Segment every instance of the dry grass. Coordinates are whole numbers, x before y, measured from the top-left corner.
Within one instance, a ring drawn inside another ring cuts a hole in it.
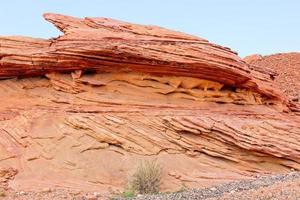
[[[130,188],[134,191],[138,192],[140,194],[151,194],[158,193],[160,189],[161,179],[162,168],[161,167],[157,162],[156,160],[151,160],[153,161],[144,161],[140,163],[132,177],[130,181]]]
[[[6,197],[5,191],[1,190],[0,191],[0,198],[5,197]]]

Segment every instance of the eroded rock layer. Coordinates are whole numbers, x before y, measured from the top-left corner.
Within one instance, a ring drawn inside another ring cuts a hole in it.
[[[13,180],[9,179],[10,188],[26,190],[39,190],[45,187],[67,187],[78,190],[101,190],[105,192],[124,188],[129,175],[140,161],[146,159],[157,159],[163,168],[163,180],[162,191],[173,191],[184,187],[202,187],[220,182],[237,179],[250,178],[257,173],[272,173],[300,169],[300,117],[290,109],[289,101],[273,84],[274,73],[270,70],[250,66],[229,49],[209,43],[207,40],[154,26],[143,26],[102,18],[88,18],[82,19],[46,13],[45,18],[56,25],[65,34],[55,39],[46,40],[18,37],[0,37],[1,62],[0,75],[0,95],[2,93],[0,113],[0,167],[4,169],[12,169],[18,172]]]
[[[133,24],[106,18],[88,18],[82,19],[54,14],[44,14],[45,19],[52,23],[65,34],[55,39],[47,40],[18,37],[0,37],[0,61],[1,65],[0,78],[40,75],[55,71],[58,72],[67,72],[80,69],[89,71],[94,70],[103,72],[122,71],[129,71],[149,73],[158,75],[187,76],[217,81],[228,86],[248,88],[270,97],[280,98],[280,93],[273,89],[269,74],[249,69],[248,65],[241,60],[236,54],[229,49],[208,42],[207,40],[155,26],[145,26]]]

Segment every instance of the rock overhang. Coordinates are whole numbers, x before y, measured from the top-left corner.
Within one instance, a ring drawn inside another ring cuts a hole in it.
[[[71,72],[75,70],[89,71],[94,70],[99,72],[128,71],[153,74],[160,76],[180,76],[191,77],[209,80],[221,83],[229,87],[246,89],[258,93],[267,98],[282,102],[287,101],[283,94],[274,87],[269,72],[250,68],[248,64],[238,57],[236,53],[225,47],[211,43],[207,40],[198,37],[175,31],[155,26],[133,24],[117,20],[106,18],[83,18],[85,19],[50,13],[45,13],[44,18],[64,33],[61,36],[47,40],[21,37],[0,37],[0,45],[1,63],[0,78],[23,77],[42,75],[52,72]]]

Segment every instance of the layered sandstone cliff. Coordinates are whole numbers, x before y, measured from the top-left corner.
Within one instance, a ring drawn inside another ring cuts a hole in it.
[[[12,168],[18,171],[14,179],[9,181],[10,187],[17,189],[38,190],[46,186],[55,187],[67,187],[80,190],[99,190],[106,191],[124,188],[127,177],[139,161],[145,159],[157,159],[163,167],[163,181],[162,190],[176,190],[184,185],[190,187],[199,187],[235,179],[249,178],[257,173],[270,173],[287,171],[291,168],[300,169],[300,120],[299,113],[289,97],[284,95],[274,82],[275,73],[267,68],[250,65],[229,49],[211,43],[204,39],[154,26],[137,25],[106,18],[88,18],[82,19],[54,14],[44,14],[45,19],[52,23],[65,34],[56,38],[47,40],[22,37],[0,37],[0,90],[1,96],[0,121],[0,168]]]

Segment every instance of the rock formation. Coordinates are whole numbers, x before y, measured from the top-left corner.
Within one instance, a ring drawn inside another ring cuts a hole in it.
[[[183,186],[192,187],[201,187],[235,179],[250,178],[257,173],[271,173],[287,171],[292,168],[300,170],[300,120],[299,113],[291,99],[282,92],[274,83],[275,72],[265,67],[249,64],[228,48],[213,44],[204,39],[155,26],[145,26],[104,18],[86,18],[82,19],[55,14],[44,14],[45,19],[53,24],[65,34],[49,40],[24,37],[0,37],[0,92],[2,96],[0,112],[0,168],[13,168],[18,172],[14,179],[9,181],[9,186],[17,190],[39,190],[45,187],[64,187],[76,190],[100,190],[104,192],[124,188],[129,174],[142,159],[157,159],[163,167],[163,191],[175,191]]]

